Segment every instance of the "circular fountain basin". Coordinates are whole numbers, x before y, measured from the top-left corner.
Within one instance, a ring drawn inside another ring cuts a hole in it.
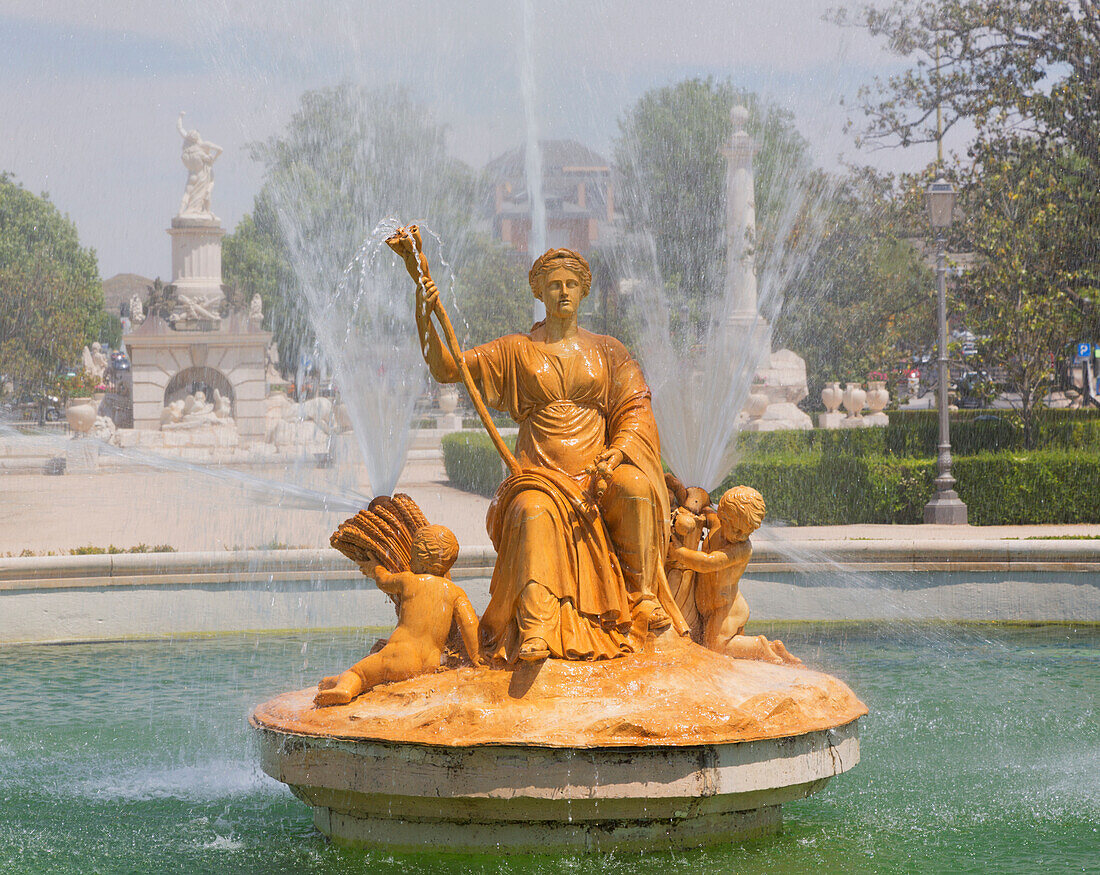
[[[810,795],[859,761],[858,720],[867,710],[843,682],[815,670],[725,658],[686,641],[655,644],[653,651],[595,664],[552,660],[508,670],[462,668],[380,686],[345,706],[314,708],[314,689],[286,693],[256,708],[250,720],[258,735],[262,768],[313,807],[316,827],[337,842],[402,850],[527,852],[636,850],[697,847],[773,832],[781,826],[781,803]]]

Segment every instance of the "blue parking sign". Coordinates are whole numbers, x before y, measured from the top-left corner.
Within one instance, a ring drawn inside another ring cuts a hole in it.
[[[1092,353],[1092,344],[1087,342],[1079,342],[1076,349],[1078,358],[1082,359],[1086,359],[1090,357]]]

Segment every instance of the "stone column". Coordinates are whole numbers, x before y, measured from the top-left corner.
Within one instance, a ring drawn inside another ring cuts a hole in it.
[[[175,216],[167,233],[172,237],[172,283],[178,290],[179,294],[206,300],[215,299],[219,302],[225,298],[222,289],[221,253],[221,239],[226,233],[215,217]]]
[[[727,191],[726,222],[727,261],[726,266],[726,287],[731,293],[732,305],[731,312],[742,319],[757,317],[757,289],[754,252],[755,242],[755,208],[753,158],[756,150],[755,144],[745,128],[749,113],[745,106],[735,106],[730,113],[733,130],[730,145],[722,151],[727,160],[726,187]]]

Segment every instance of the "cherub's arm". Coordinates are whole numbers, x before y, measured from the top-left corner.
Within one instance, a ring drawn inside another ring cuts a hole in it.
[[[712,532],[717,531],[720,527],[720,521],[715,510],[709,506],[703,510],[702,515],[704,519],[706,528]]]
[[[366,561],[358,564],[364,575],[373,577],[380,590],[388,595],[399,597],[403,595],[403,587],[400,580],[402,574],[390,572],[375,560]]]
[[[723,550],[708,552],[690,549],[681,545],[670,549],[670,559],[679,562],[687,568],[700,573],[716,572],[734,564],[736,558]]]
[[[477,615],[467,597],[462,591],[458,590],[454,603],[454,613],[465,648],[472,664],[476,666],[480,664],[478,641],[479,621]]]

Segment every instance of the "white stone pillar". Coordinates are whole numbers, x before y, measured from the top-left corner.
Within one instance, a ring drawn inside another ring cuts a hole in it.
[[[220,302],[223,298],[221,263],[221,239],[226,233],[216,218],[190,217],[175,216],[167,233],[172,237],[172,283],[181,294],[206,300],[215,299]]]
[[[749,113],[745,106],[735,106],[731,112],[733,131],[729,146],[722,151],[727,160],[726,186],[727,190],[726,227],[727,260],[726,269],[726,288],[731,294],[732,304],[731,313],[740,321],[757,315],[757,287],[755,267],[755,207],[753,157],[757,147],[745,128]]]

